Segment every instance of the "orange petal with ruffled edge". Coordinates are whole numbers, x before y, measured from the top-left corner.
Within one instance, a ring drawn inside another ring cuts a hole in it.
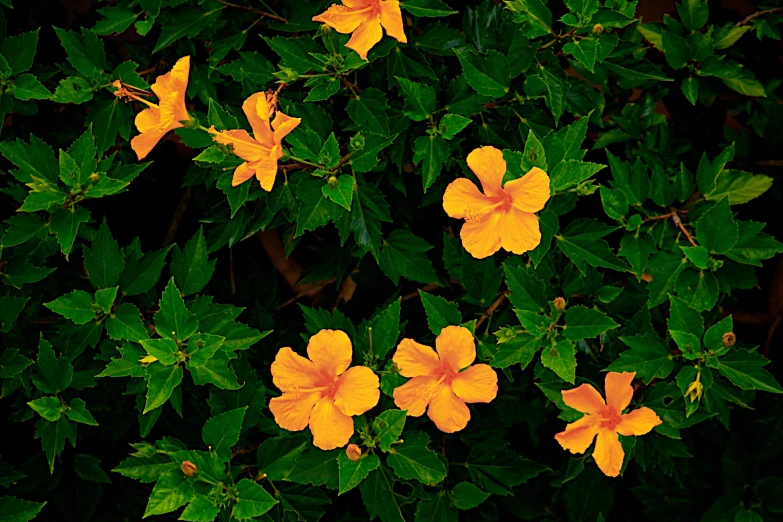
[[[498,228],[501,241],[501,247],[505,250],[520,255],[528,251],[535,249],[541,242],[541,233],[537,216],[529,213],[523,212],[512,206],[506,212],[501,214],[498,219]]]
[[[316,369],[322,373],[331,377],[336,377],[343,373],[349,366],[352,360],[353,353],[351,341],[346,333],[340,330],[335,330],[323,329],[310,338],[307,348],[308,357],[313,363]]]
[[[407,43],[399,1],[397,0],[386,0],[380,2],[381,16],[381,23],[387,34],[402,43]]]
[[[151,89],[160,99],[174,91],[180,92],[184,102],[184,96],[187,89],[189,71],[190,67],[190,56],[185,56],[178,60],[169,72],[157,77]]]
[[[582,384],[576,388],[569,390],[562,390],[561,395],[565,404],[570,407],[580,412],[593,415],[597,415],[607,407],[603,399],[597,390],[591,384]]]
[[[440,366],[440,361],[437,354],[431,347],[420,344],[409,338],[404,338],[399,344],[392,359],[397,366],[401,375],[407,378],[421,376],[430,375]]]
[[[131,139],[131,147],[137,155],[138,160],[144,159],[164,136],[166,131],[151,130],[140,134]]]
[[[498,389],[497,383],[498,381],[497,373],[489,366],[485,364],[476,364],[466,369],[453,378],[452,383],[452,390],[457,397],[467,403],[489,403],[496,397]]]
[[[599,425],[591,416],[585,415],[584,417],[574,422],[567,425],[565,431],[556,434],[555,438],[562,448],[572,453],[579,454],[584,453],[592,443],[599,430]]]
[[[274,130],[274,143],[279,146],[281,144],[283,139],[295,129],[296,129],[301,122],[301,118],[294,118],[277,111],[274,121],[271,123]],[[282,150],[280,149],[278,157],[282,156]]]
[[[630,385],[635,376],[635,372],[624,372],[620,373],[614,372],[610,372],[606,375],[605,382],[606,405],[619,415],[630,403],[633,396],[633,387]]]
[[[430,401],[437,389],[438,385],[438,379],[433,376],[426,375],[412,378],[406,383],[394,389],[393,396],[395,405],[401,410],[407,410],[407,415],[415,417],[421,416],[425,412]]]
[[[512,197],[512,205],[523,212],[532,213],[539,211],[543,209],[550,196],[550,178],[543,170],[534,166],[531,170],[519,179],[507,182],[504,186],[504,191]]]
[[[468,166],[478,178],[482,185],[483,191],[485,195],[495,197],[503,195],[502,188],[502,181],[506,171],[507,165],[500,150],[492,146],[485,146],[473,150],[468,156],[466,160]]]
[[[353,33],[351,39],[346,43],[346,47],[355,50],[363,60],[367,60],[367,53],[383,38],[383,32],[380,19],[380,16],[375,16],[362,23]]]
[[[313,21],[325,24],[342,34],[346,34],[354,32],[362,23],[366,22],[370,15],[370,10],[364,7],[358,9],[337,4],[333,4],[323,13],[312,18]]]
[[[300,391],[315,388],[320,385],[321,378],[313,362],[297,354],[290,347],[284,347],[279,350],[271,367],[271,372],[275,386],[284,392],[291,391]]]
[[[245,130],[230,130],[219,132],[213,135],[213,140],[218,143],[231,146],[233,154],[249,162],[256,162],[268,154],[269,150],[257,141]]]
[[[336,390],[334,401],[337,408],[345,414],[351,416],[362,414],[371,409],[378,403],[380,397],[379,382],[378,376],[368,367],[356,366],[349,369],[339,377],[336,383]]]
[[[234,172],[232,180],[232,186],[237,186],[254,176],[256,172],[255,169],[246,162],[237,167]]]
[[[256,177],[259,182],[262,189],[268,192],[272,192],[278,169],[278,164],[277,159],[270,157],[266,157],[254,163],[255,173]]]
[[[617,432],[624,436],[638,436],[647,434],[656,426],[662,424],[662,421],[652,409],[646,407],[642,407],[621,416],[621,421],[616,427]]]
[[[593,457],[600,470],[606,475],[612,477],[618,476],[622,467],[624,456],[624,451],[618,437],[617,433],[611,430],[605,429],[599,429],[595,448],[593,452]]]
[[[335,404],[333,399],[327,396],[319,400],[315,405],[310,415],[309,427],[313,435],[313,445],[323,450],[329,450],[344,446],[347,444],[354,431],[354,425],[351,417],[341,412]]]
[[[429,417],[435,424],[438,429],[447,433],[452,433],[464,429],[470,419],[470,412],[465,402],[457,397],[450,386],[444,382],[440,384],[438,388],[430,401],[427,412]]]
[[[147,108],[138,113],[135,118],[134,122],[137,129],[142,134],[159,129],[160,117],[160,110],[157,108]]]
[[[499,212],[492,212],[475,219],[469,220],[461,227],[460,236],[464,248],[473,257],[477,259],[483,259],[490,256],[495,253],[501,248],[502,240],[501,240],[499,223],[501,216]]]
[[[481,193],[473,182],[465,178],[459,178],[448,185],[443,196],[443,208],[449,217],[460,219],[472,218],[484,215],[490,212],[494,203],[491,199]]]
[[[271,149],[274,144],[274,138],[269,117],[270,111],[265,92],[259,92],[253,94],[244,101],[242,107],[244,113],[253,130],[254,138],[260,143]]]
[[[460,326],[447,326],[441,330],[440,334],[436,337],[436,350],[442,363],[449,365],[453,371],[458,372],[462,369],[468,367],[474,362],[476,355],[475,340],[473,335],[467,328]]]
[[[312,410],[320,398],[320,392],[288,392],[279,397],[272,398],[269,403],[269,407],[274,416],[275,421],[281,428],[292,431],[302,431],[308,424]]]

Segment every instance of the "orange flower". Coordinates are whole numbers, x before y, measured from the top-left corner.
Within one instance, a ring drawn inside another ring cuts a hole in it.
[[[321,330],[310,338],[307,348],[308,359],[296,354],[290,347],[280,349],[271,367],[274,384],[283,392],[281,396],[270,400],[269,406],[277,424],[282,428],[293,431],[301,431],[309,424],[313,437],[313,444],[320,449],[327,450],[345,446],[354,432],[354,425],[351,416],[362,414],[375,406],[380,398],[379,379],[370,368],[358,366],[348,369],[352,359],[352,346],[347,334],[338,330]]]
[[[269,102],[264,92],[257,92],[243,102],[243,110],[253,130],[253,137],[245,130],[216,131],[211,129],[215,141],[221,144],[233,146],[233,153],[246,161],[234,171],[232,186],[236,186],[246,181],[255,175],[263,189],[269,192],[273,187],[278,167],[278,159],[283,155],[282,140],[300,124],[301,119],[290,117],[280,112],[275,113],[274,104]],[[270,119],[274,113],[274,119],[270,124]]]
[[[550,179],[541,168],[534,167],[522,177],[501,185],[507,167],[501,151],[490,145],[473,150],[467,157],[467,164],[481,182],[483,193],[467,178],[458,179],[449,184],[443,196],[443,208],[450,217],[467,220],[460,233],[465,249],[475,258],[480,259],[488,257],[502,248],[518,255],[535,248],[541,241],[538,219],[533,213],[542,209],[550,197]]]
[[[357,52],[362,59],[367,60],[367,52],[382,39],[383,34],[382,27],[386,29],[387,34],[403,43],[408,43],[404,32],[402,16],[398,0],[342,0],[343,5],[334,4],[322,14],[312,18],[313,21],[324,23],[342,34],[354,33],[351,38],[345,45]]]
[[[563,448],[573,453],[584,453],[597,435],[597,440],[593,456],[598,466],[605,475],[615,477],[619,475],[625,455],[617,434],[625,436],[638,436],[646,434],[662,422],[653,410],[644,406],[625,414],[621,413],[630,404],[634,390],[630,385],[636,372],[610,373],[605,378],[606,403],[593,386],[585,384],[571,390],[562,390],[562,396],[565,404],[585,414],[581,419],[567,425],[565,430],[554,437]]]
[[[145,104],[149,107],[136,115],[135,124],[140,133],[131,140],[131,147],[136,153],[139,160],[144,159],[155,146],[169,131],[182,127],[181,121],[190,119],[186,108],[185,101],[190,64],[190,56],[185,56],[178,60],[170,72],[158,77],[151,88],[154,93],[159,99],[159,105],[155,105],[139,96],[145,92],[115,81],[116,90],[115,96],[133,99]]]
[[[426,410],[430,418],[441,431],[450,433],[462,430],[470,420],[470,413],[466,403],[489,403],[497,396],[497,376],[494,370],[485,364],[470,365],[475,361],[476,353],[474,337],[468,329],[460,326],[448,326],[442,330],[435,340],[437,353],[430,348],[407,338],[400,342],[393,358],[402,376],[411,378],[408,382],[393,391],[394,403],[410,416],[420,417]]]

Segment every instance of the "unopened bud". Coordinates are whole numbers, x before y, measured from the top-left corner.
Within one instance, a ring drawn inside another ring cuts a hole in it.
[[[700,399],[702,395],[704,387],[702,383],[698,379],[692,383],[691,382],[686,391],[686,394],[691,402],[694,402]]]
[[[727,347],[731,347],[735,345],[736,341],[736,335],[732,332],[728,332],[722,336],[722,341],[724,346]]]
[[[602,34],[602,33],[604,29],[602,25],[600,24],[595,24],[592,29],[593,34],[599,35]]]
[[[337,187],[338,181],[337,177],[333,175],[328,178],[328,185],[332,188],[333,188]]]
[[[360,447],[355,444],[349,444],[346,449],[346,454],[349,460],[353,462],[358,461],[361,457],[362,453]]]
[[[414,168],[412,164],[408,163],[403,166],[403,171],[407,173],[409,173],[413,172]]]
[[[98,182],[100,178],[100,175],[97,173],[92,173],[90,176],[90,182],[94,184]]]
[[[556,311],[560,312],[564,311],[566,307],[566,303],[565,299],[561,297],[557,297],[554,301],[554,307]]]
[[[183,126],[183,127],[192,129],[199,128],[200,124],[196,121],[188,118],[189,119],[181,120],[180,122]]]
[[[151,355],[147,355],[143,357],[141,357],[139,362],[143,364],[147,364],[152,363],[158,361],[158,360],[155,356]]]
[[[192,478],[198,474],[198,470],[196,465],[190,461],[182,461],[181,468],[182,472],[188,477]]]

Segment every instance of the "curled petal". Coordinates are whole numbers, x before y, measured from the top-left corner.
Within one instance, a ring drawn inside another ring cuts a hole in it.
[[[438,429],[447,433],[452,433],[464,429],[470,419],[470,412],[465,402],[457,397],[452,390],[451,386],[444,382],[440,384],[438,388],[430,401],[428,409],[428,416],[435,424]]]
[[[255,169],[249,165],[249,163],[245,162],[240,165],[235,169],[234,174],[232,180],[232,186],[237,186],[246,181],[255,175]]]
[[[268,192],[271,192],[275,181],[278,168],[278,163],[276,158],[270,156],[261,159],[253,164],[255,171],[255,175],[259,182],[262,189]]]
[[[567,425],[565,431],[556,434],[555,438],[562,448],[574,454],[580,454],[585,452],[592,443],[599,429],[598,425],[591,416],[585,415],[584,417],[574,422]]]
[[[395,405],[402,410],[407,410],[407,415],[415,417],[421,416],[425,411],[439,384],[437,378],[430,376],[419,376],[411,379],[406,383],[394,389],[393,394]]]
[[[473,335],[467,328],[460,326],[448,326],[442,329],[436,340],[436,348],[441,362],[450,366],[454,372],[459,372],[460,370],[469,366],[474,362],[476,355],[475,340]]]
[[[338,32],[344,34],[352,33],[362,24],[366,22],[370,15],[370,10],[366,8],[361,9],[357,9],[337,4],[333,4],[325,12],[320,15],[313,17],[312,21],[323,23],[334,29]]]
[[[288,392],[279,397],[272,398],[269,403],[269,407],[274,416],[275,421],[281,428],[293,431],[301,431],[307,426],[309,421],[311,412],[321,396],[319,392]]]
[[[345,414],[351,416],[362,414],[371,409],[377,404],[380,397],[379,382],[378,376],[369,368],[362,366],[356,366],[347,370],[336,382],[337,390],[334,399],[336,407]]]
[[[517,254],[521,254],[534,249],[541,243],[541,234],[538,219],[536,215],[524,212],[512,206],[508,211],[500,216],[498,220],[498,227],[501,240],[501,245],[504,250]]]
[[[349,366],[352,360],[353,355],[351,342],[348,336],[345,332],[338,330],[331,330],[325,329],[320,331],[311,337],[307,347],[308,357],[312,361],[317,370],[331,377],[336,377],[342,374]]]
[[[375,16],[360,25],[354,32],[350,40],[346,43],[346,47],[350,48],[357,52],[362,59],[367,60],[367,55],[371,48],[375,46],[383,38],[383,32],[380,19],[380,16]]]
[[[620,373],[614,372],[610,372],[606,374],[605,383],[605,389],[607,405],[618,414],[630,404],[633,396],[633,388],[630,384],[635,376],[635,372],[624,372]]]
[[[339,410],[336,406],[333,399],[327,396],[320,399],[312,410],[309,423],[311,431],[313,435],[313,444],[317,447],[323,450],[329,450],[344,446],[347,444],[354,431],[354,426],[352,418],[346,415]]]
[[[156,108],[147,108],[138,113],[135,118],[135,125],[139,132],[143,134],[158,129],[160,120],[160,110]]]
[[[473,182],[465,178],[459,178],[448,185],[443,196],[443,207],[448,216],[459,219],[473,218],[487,214],[492,210],[493,201],[481,193]]]
[[[500,217],[500,213],[492,212],[478,218],[469,220],[463,225],[460,234],[463,246],[466,250],[472,256],[477,259],[483,259],[490,256],[498,251],[501,247],[501,239],[499,223]]]
[[[271,366],[274,385],[284,392],[297,392],[314,388],[319,386],[320,377],[313,362],[295,353],[291,348],[286,347],[279,350],[274,361]]]
[[[621,420],[616,428],[618,433],[625,436],[638,436],[647,434],[656,426],[662,424],[662,421],[652,409],[646,407],[642,407],[621,416]]]
[[[272,124],[274,131],[274,143],[279,146],[284,138],[294,130],[301,122],[301,118],[292,118],[278,111]],[[282,155],[282,149],[279,154]]]
[[[136,152],[138,160],[141,160],[145,158],[163,137],[166,133],[166,131],[151,130],[145,133],[142,133],[134,137],[131,141],[131,148]]]
[[[254,162],[258,161],[269,154],[269,149],[263,146],[257,141],[245,130],[231,130],[219,132],[213,136],[215,142],[225,145],[230,145],[234,154],[248,162]]]
[[[597,390],[591,384],[583,384],[578,387],[570,390],[563,390],[561,393],[564,403],[568,406],[580,412],[594,415],[598,415],[606,406],[603,399]]]
[[[457,397],[468,403],[489,403],[496,397],[498,389],[497,382],[498,378],[496,372],[489,366],[485,364],[476,364],[459,373],[452,381],[452,389]]]
[[[593,457],[600,470],[606,475],[612,477],[618,476],[622,467],[624,456],[624,451],[618,437],[617,433],[611,430],[605,429],[600,429],[598,435]]]
[[[190,66],[190,56],[185,56],[178,60],[169,72],[157,77],[155,82],[150,89],[161,99],[173,91],[177,91],[182,93],[183,99],[187,88],[188,78]]]
[[[524,212],[533,213],[543,209],[550,196],[550,180],[547,174],[541,169],[537,167],[533,167],[529,172],[519,179],[507,182],[504,187],[504,191],[511,196],[514,207]]]
[[[500,150],[492,146],[485,146],[473,150],[468,156],[466,161],[468,166],[480,180],[485,195],[495,197],[503,195],[502,188],[502,181],[506,171],[507,165]]]
[[[434,350],[428,346],[417,343],[411,339],[405,338],[399,344],[393,358],[400,371],[400,375],[404,377],[413,377],[431,375],[438,367],[440,363],[438,356]]]
[[[244,101],[242,108],[251,127],[255,138],[258,142],[270,148],[274,145],[274,141],[273,134],[270,123],[270,111],[265,92],[259,92],[253,94]]]
[[[387,34],[402,43],[407,43],[407,39],[404,30],[403,21],[399,1],[397,0],[386,0],[380,2],[381,16],[381,24],[385,29]]]

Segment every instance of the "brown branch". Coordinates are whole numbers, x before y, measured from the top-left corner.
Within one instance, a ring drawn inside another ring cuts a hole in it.
[[[228,2],[224,0],[215,0],[215,1],[224,5],[233,7],[257,13],[262,16],[276,20],[277,20],[283,23],[287,23],[287,19],[274,14],[263,11],[259,9],[247,6],[240,5]]]
[[[163,249],[173,243],[175,239],[177,231],[183,216],[186,212],[189,201],[192,195],[192,189],[189,185],[183,192],[180,200],[171,222],[168,228],[166,237],[163,244]]]
[[[504,301],[507,297],[510,291],[506,291],[499,296],[479,319],[475,326],[476,331],[484,321],[489,318]]]
[[[236,295],[237,290],[236,285],[234,270],[234,263],[233,248],[229,248],[229,269],[230,283],[231,291],[232,295]]]
[[[413,292],[402,297],[401,301],[403,302],[417,297],[420,295],[419,290],[415,291],[417,292]],[[420,291],[431,291],[438,288],[440,286],[436,283],[427,284],[427,285],[420,289]]]
[[[341,75],[340,77],[343,82],[349,90],[351,90],[354,95],[358,98],[358,94],[361,93],[361,89],[359,87],[343,76]]]
[[[759,11],[751,14],[741,21],[735,24],[735,26],[739,27],[744,25],[756,18],[763,15],[770,14],[778,12],[783,11],[783,7],[780,7],[771,9]]]
[[[246,448],[236,449],[232,452],[232,458],[241,455],[252,452],[257,450],[259,446],[258,445]],[[253,467],[254,466],[250,466],[246,469]]]
[[[761,161],[757,161],[756,164],[762,166],[783,166],[783,160],[763,160]]]
[[[671,216],[674,223],[682,232],[686,237],[692,246],[698,246],[696,242],[693,239],[689,232],[687,231],[677,213],[675,208],[669,208],[673,215]]]
[[[667,219],[675,215],[672,211],[670,213],[662,215],[655,216],[649,217],[643,220],[643,222],[648,222],[652,221],[659,220]]]

